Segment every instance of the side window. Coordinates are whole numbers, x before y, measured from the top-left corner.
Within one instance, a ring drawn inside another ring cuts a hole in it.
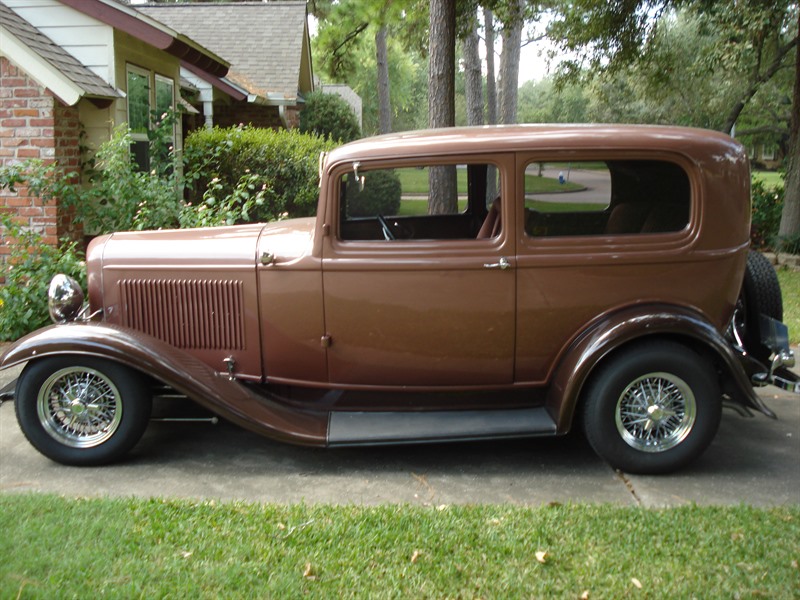
[[[127,71],[127,94],[128,122],[132,135],[131,154],[139,168],[144,171],[150,169],[150,154],[148,132],[153,126],[152,114],[155,113],[155,118],[160,119],[163,114],[173,109],[175,105],[174,98],[175,85],[172,79],[128,64]]]
[[[488,164],[458,164],[441,166],[407,166],[390,169],[367,169],[354,165],[353,171],[345,174],[339,179],[340,211],[340,238],[344,240],[376,240],[393,241],[431,239],[475,239],[488,213],[486,202]]]
[[[689,223],[691,194],[688,176],[677,164],[663,161],[627,160],[621,161],[560,163],[532,163],[527,166],[525,176],[525,231],[529,236],[540,237],[609,235],[625,235],[674,232],[684,229]]]
[[[144,70],[129,66],[127,73],[127,86],[128,123],[132,134],[131,153],[140,170],[149,170],[148,145],[147,132],[149,128],[150,110],[150,96],[149,73]]]

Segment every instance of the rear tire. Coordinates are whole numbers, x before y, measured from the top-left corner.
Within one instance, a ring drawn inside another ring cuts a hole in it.
[[[715,437],[721,417],[721,396],[715,371],[710,363],[690,349],[672,341],[646,342],[623,350],[610,358],[590,380],[584,396],[583,426],[587,439],[597,454],[615,468],[626,472],[644,474],[660,474],[677,470],[699,457]]]
[[[28,364],[18,379],[15,403],[18,422],[24,434],[33,446],[47,457],[62,464],[84,466],[105,464],[119,459],[139,441],[149,422],[152,402],[148,386],[140,374],[120,364],[97,358],[78,356],[57,356],[38,360]]]

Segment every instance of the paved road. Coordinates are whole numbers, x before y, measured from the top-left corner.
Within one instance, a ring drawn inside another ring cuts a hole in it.
[[[452,503],[511,503],[536,505],[567,501],[652,506],[674,506],[694,502],[700,504],[749,504],[764,506],[800,503],[800,398],[768,387],[762,393],[779,416],[777,422],[760,416],[748,420],[726,410],[719,434],[706,454],[693,466],[675,475],[657,477],[627,476],[616,472],[598,460],[579,434],[560,439],[332,450],[303,448],[273,442],[227,424],[152,423],[140,444],[122,464],[99,468],[64,467],[42,457],[26,442],[16,422],[12,403],[0,405],[0,492],[39,491],[78,496],[160,496],[279,502],[314,502],[371,504],[389,502],[438,505]],[[0,371],[0,388],[9,375]]]

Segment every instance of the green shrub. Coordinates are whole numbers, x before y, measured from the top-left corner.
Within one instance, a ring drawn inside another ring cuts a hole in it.
[[[110,140],[101,144],[94,159],[96,167],[89,178],[90,187],[83,189],[77,196],[75,206],[77,218],[83,222],[87,231],[94,234],[107,233],[117,231],[171,228],[177,226],[182,205],[180,174],[173,151],[165,147],[166,131],[172,129],[171,119],[164,119],[155,130],[150,133],[151,171],[142,173],[133,161],[130,151],[132,140],[127,124],[119,125],[114,131]],[[62,205],[69,206],[73,203],[59,196]]]
[[[185,143],[186,177],[192,191],[192,200],[188,210],[214,211],[221,207],[228,214],[223,221],[227,222],[235,202],[230,201],[230,197],[239,195],[239,200],[247,200],[242,191],[252,195],[259,191],[259,198],[234,221],[268,221],[284,216],[297,217],[310,216],[316,213],[319,180],[318,173],[320,152],[332,149],[336,144],[319,136],[305,134],[295,131],[260,129],[248,127],[233,127],[224,129],[198,130],[189,135]],[[194,217],[183,215],[182,224],[189,225]]]
[[[784,193],[783,186],[769,187],[759,180],[754,180],[752,184],[752,214],[751,237],[752,243],[755,248],[763,248],[770,247],[778,233],[780,224]]]
[[[61,246],[55,247],[43,243],[42,236],[33,230],[26,229],[15,223],[9,214],[1,214],[0,221],[3,226],[5,239],[11,251],[2,267],[5,283],[0,289],[0,340],[14,340],[49,323],[47,300],[47,291],[51,278],[59,273],[64,273],[78,280],[82,288],[86,290],[86,273],[82,255],[74,242],[62,242]]]
[[[305,105],[300,114],[299,128],[301,132],[324,136],[344,143],[355,140],[361,137],[361,132],[357,117],[346,101],[336,94],[327,94],[323,92],[312,92],[305,97]]]
[[[360,190],[354,178],[349,178],[347,193],[347,210],[350,217],[385,215],[395,215],[399,213],[402,186],[399,178],[393,170],[368,171],[364,175],[364,189]]]

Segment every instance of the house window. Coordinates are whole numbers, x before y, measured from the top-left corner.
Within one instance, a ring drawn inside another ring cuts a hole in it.
[[[155,109],[159,120],[162,115],[172,109],[174,105],[174,81],[160,75],[155,75]]]
[[[141,68],[129,65],[127,71],[128,90],[127,94],[128,108],[128,122],[132,136],[131,153],[134,160],[141,170],[150,170],[150,153],[148,131],[152,129],[155,121],[174,107],[174,81],[166,77]]]

